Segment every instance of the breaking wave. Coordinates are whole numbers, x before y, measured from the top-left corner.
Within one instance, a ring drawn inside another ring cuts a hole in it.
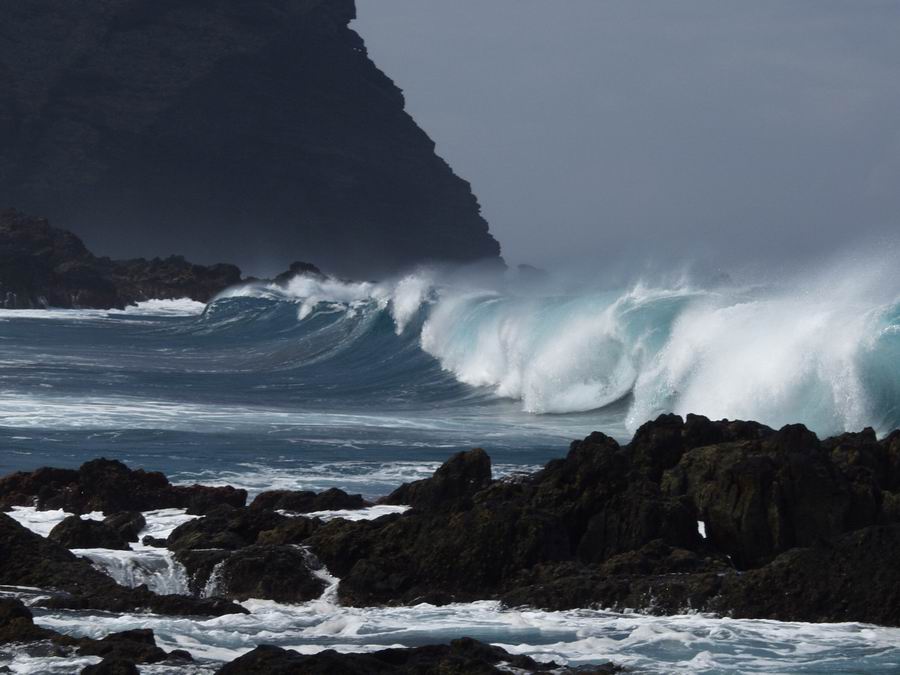
[[[663,411],[760,420],[774,426],[800,420],[823,435],[870,426],[883,433],[900,426],[900,289],[894,264],[869,262],[830,265],[827,273],[806,274],[765,286],[733,283],[704,286],[682,280],[670,284],[639,282],[621,290],[542,291],[534,287],[505,283],[462,283],[426,269],[389,283],[352,282],[302,275],[284,286],[255,284],[233,289],[210,305],[193,330],[258,331],[263,323],[280,341],[277,350],[257,352],[256,367],[264,360],[273,368],[326,368],[330,384],[374,396],[391,396],[391,391],[412,393],[411,399],[445,403],[491,397],[518,400],[525,411],[537,414],[585,412],[612,408],[620,410],[629,431]]]

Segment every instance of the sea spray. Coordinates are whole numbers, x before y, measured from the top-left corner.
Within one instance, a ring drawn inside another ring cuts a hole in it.
[[[581,288],[576,292],[542,294],[531,285],[523,293],[506,283],[451,285],[432,269],[384,283],[347,283],[300,276],[284,287],[274,285],[233,291],[229,297],[253,296],[300,304],[300,322],[323,320],[317,312],[341,311],[357,320],[340,349],[367,352],[366,342],[374,339],[376,316],[387,314],[399,339],[393,346],[380,339],[380,356],[386,363],[411,340],[458,382],[488,391],[497,397],[521,401],[522,410],[534,414],[586,412],[620,405],[629,434],[645,421],[663,412],[698,413],[713,417],[756,419],[774,426],[800,420],[824,435],[873,425],[882,435],[900,424],[900,287],[886,260],[833,264],[829,272],[806,272],[770,285],[734,284],[696,285],[683,277],[668,285],[638,282],[621,291]]]

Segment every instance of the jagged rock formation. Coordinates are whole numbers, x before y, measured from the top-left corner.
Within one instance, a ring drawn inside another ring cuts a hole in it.
[[[372,521],[331,521],[311,533],[305,542],[341,581],[338,590],[342,602],[357,605],[441,603],[498,597],[507,604],[559,609],[593,606],[677,613],[692,609],[745,617],[808,621],[860,621],[900,626],[900,571],[894,563],[900,547],[900,430],[879,442],[871,429],[822,441],[800,424],[776,431],[754,422],[712,422],[704,417],[667,415],[642,426],[627,447],[599,432],[573,444],[566,458],[552,461],[539,473],[519,480],[491,481],[489,459],[480,449],[453,457],[433,478],[400,488],[385,501],[413,505],[409,512]]]
[[[526,656],[516,656],[500,648],[469,638],[453,640],[449,645],[430,645],[421,647],[388,649],[368,654],[342,654],[330,649],[314,655],[302,655],[297,652],[273,646],[262,646],[222,667],[215,675],[309,674],[313,675],[337,673],[352,675],[463,675],[499,675],[512,672],[521,674],[550,673],[561,675],[610,675],[627,671],[610,664],[572,668],[562,667],[555,663],[538,662]]]
[[[68,596],[51,598],[46,605],[116,610],[130,603],[163,612],[227,613],[236,609],[225,601],[257,597],[297,603],[318,597],[328,586],[320,565],[337,578],[337,596],[343,603],[356,606],[432,604],[497,599],[509,606],[530,606],[553,610],[586,607],[638,609],[667,615],[694,609],[738,617],[818,622],[851,621],[900,626],[900,443],[900,430],[879,440],[871,429],[821,440],[800,424],[774,430],[758,423],[664,415],[642,426],[625,447],[599,431],[571,445],[569,453],[532,475],[494,481],[488,454],[478,449],[453,456],[428,479],[402,486],[381,501],[411,506],[408,511],[371,520],[322,519],[280,514],[276,509],[295,500],[299,506],[350,501],[361,508],[366,502],[342,493],[270,492],[245,507],[246,494],[229,488],[171,487],[162,475],[129,470],[117,462],[94,460],[76,471],[45,468],[0,479],[0,507],[34,503],[40,508],[107,511],[105,524],[84,525],[69,518],[44,540],[0,513],[0,583],[63,590]],[[134,510],[192,504],[204,516],[178,526],[161,545],[170,548],[189,574],[191,593],[216,596],[218,601],[150,594],[146,589],[123,589],[62,546],[85,546],[104,538],[126,547],[114,527],[136,527]],[[127,499],[116,499],[110,486],[126,486]]]
[[[175,669],[194,661],[188,652],[181,650],[166,652],[156,645],[155,636],[152,630],[147,629],[133,630],[109,634],[100,639],[85,637],[75,638],[36,626],[31,612],[20,600],[0,597],[0,645],[13,645],[20,647],[25,643],[45,642],[45,652],[56,655],[74,654],[101,657],[108,667],[115,662],[127,662],[134,670],[134,663],[148,664],[163,663]],[[87,673],[121,672],[89,667]],[[133,670],[125,672],[138,672]]]
[[[74,556],[64,545],[31,532],[4,513],[0,513],[0,584],[38,587],[51,592],[49,596],[41,600],[42,606],[75,609],[90,609],[122,613],[140,608],[166,615],[220,615],[232,613],[247,613],[243,608],[220,599],[209,600],[175,595],[156,595],[143,586],[136,588],[126,588],[119,585],[110,577],[94,568],[88,560]]]
[[[435,153],[433,143],[405,112],[403,94],[369,59],[362,39],[348,27],[355,16],[354,0],[210,0],[188,3],[165,0],[113,0],[88,4],[59,0],[30,0],[0,4],[0,204],[43,215],[80,235],[98,253],[120,257],[180,253],[205,263],[225,259],[271,271],[299,257],[316,260],[327,271],[350,275],[385,273],[428,258],[455,261],[498,257],[499,251],[469,187]]]
[[[0,214],[0,308],[21,309],[51,307],[112,309],[151,299],[178,299],[186,297],[206,303],[222,290],[241,281],[241,271],[233,265],[221,264],[209,266],[195,265],[178,256],[165,259],[115,261],[94,256],[78,237],[69,232],[52,227],[46,220],[30,217],[12,210],[2,210]]]
[[[41,468],[31,472],[18,472],[0,478],[0,509],[7,509],[13,506],[35,506],[42,510],[61,509],[72,514],[80,514],[101,511],[109,514],[166,508],[186,508],[190,514],[203,514],[224,506],[239,507],[245,504],[247,497],[246,490],[231,487],[187,486],[173,486],[162,473],[130,469],[120,461],[101,459],[86,462],[78,469]],[[111,521],[108,526],[116,527]]]

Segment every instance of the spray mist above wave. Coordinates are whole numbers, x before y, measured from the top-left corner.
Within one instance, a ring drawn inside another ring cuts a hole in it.
[[[389,313],[398,336],[411,337],[460,383],[491,389],[497,396],[520,400],[525,411],[537,414],[587,412],[615,404],[625,406],[629,431],[662,412],[697,413],[716,418],[754,419],[776,426],[800,420],[823,435],[870,426],[883,433],[900,425],[900,287],[892,260],[870,260],[829,265],[826,272],[809,272],[768,286],[727,284],[703,287],[683,279],[673,283],[635,283],[623,290],[598,290],[583,286],[576,291],[544,291],[539,287],[494,280],[462,283],[435,270],[423,270],[391,282],[350,282],[300,275],[284,286],[255,284],[228,292],[228,297],[252,297],[297,303],[299,322],[310,320],[322,312]]]

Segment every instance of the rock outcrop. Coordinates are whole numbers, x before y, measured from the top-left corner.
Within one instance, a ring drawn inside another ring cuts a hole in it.
[[[896,465],[900,454],[900,431],[879,442],[871,430],[822,441],[799,424],[776,431],[752,422],[712,422],[703,417],[667,415],[641,427],[627,447],[598,432],[572,445],[566,458],[552,461],[534,476],[503,481],[490,481],[489,461],[480,449],[455,456],[430,479],[399,488],[387,501],[412,505],[410,512],[363,522],[333,521],[317,529],[305,542],[341,581],[337,592],[342,602],[358,605],[440,603],[497,598],[508,604],[558,609],[592,606],[674,613],[691,609],[747,617],[810,621],[863,621],[900,626],[900,569],[894,564],[900,540]]]
[[[100,673],[134,672],[134,663],[149,664],[164,663],[173,668],[190,663],[193,659],[190,654],[182,650],[176,650],[168,653],[156,645],[155,636],[152,630],[133,630],[110,634],[100,639],[70,637],[35,625],[31,611],[20,600],[0,597],[0,645],[45,642],[51,644],[54,655],[74,654],[101,657],[104,662],[88,668],[85,672]]]
[[[250,506],[255,509],[261,509],[280,510],[295,513],[310,513],[319,511],[360,509],[370,505],[360,494],[352,495],[337,488],[332,488],[323,492],[278,490],[262,492],[254,500]]]
[[[45,216],[80,235],[98,253],[120,257],[181,253],[204,263],[226,260],[274,269],[299,258],[314,260],[327,271],[352,276],[380,274],[429,259],[459,261],[498,257],[499,251],[470,188],[436,155],[434,144],[405,111],[402,93],[368,58],[364,42],[349,26],[355,15],[354,0],[227,0],[193,3],[152,0],[111,0],[84,6],[65,0],[33,0],[0,4],[0,103],[0,203]]]
[[[30,217],[12,210],[2,210],[0,214],[0,307],[12,309],[55,307],[113,309],[151,299],[174,299],[187,298],[206,303],[224,289],[242,281],[240,270],[233,265],[219,264],[210,266],[194,265],[179,257],[117,261],[94,256],[79,238],[72,233],[52,227],[46,220]]]
[[[404,649],[389,649],[367,654],[343,654],[330,650],[311,655],[302,655],[295,651],[282,649],[274,646],[261,646],[219,669],[216,675],[259,675],[275,673],[300,673],[312,675],[338,673],[376,675],[472,674],[490,675],[513,672],[518,673],[556,673],[563,675],[578,673],[582,675],[609,675],[624,671],[610,664],[572,669],[562,667],[555,663],[540,663],[528,657],[512,655],[504,650],[469,638],[453,640],[449,645],[433,645]]]
[[[204,517],[182,524],[172,532],[166,543],[187,572],[192,591],[198,594],[203,592],[235,600],[260,598],[289,603],[303,602],[319,597],[325,589],[325,582],[315,574],[317,562],[298,546],[322,525],[320,521],[307,518],[289,518],[269,509],[260,508],[235,508],[223,506],[213,510]]]
[[[41,601],[42,606],[73,609],[90,609],[113,612],[130,612],[136,609],[144,609],[167,615],[198,615],[215,616],[232,613],[246,613],[243,608],[221,599],[208,600],[176,595],[160,596],[149,591],[146,587],[126,588],[115,583],[112,578],[94,568],[87,560],[77,557],[61,544],[33,533],[5,514],[0,513],[0,584],[41,588],[52,593]]]
[[[131,550],[128,541],[117,531],[105,523],[73,516],[68,517],[53,528],[49,534],[49,539],[68,549],[104,548],[114,550]]]
[[[74,515],[100,511],[109,515],[166,508],[183,508],[194,514],[204,514],[222,505],[241,508],[246,503],[247,491],[230,487],[188,486],[173,486],[162,473],[131,469],[117,460],[97,459],[85,463],[78,470],[46,468],[11,474],[0,479],[0,509],[16,506],[36,506],[40,509],[61,509]]]
[[[879,440],[871,429],[822,441],[800,424],[776,430],[751,422],[712,421],[699,416],[664,415],[640,428],[627,446],[599,432],[573,443],[566,457],[552,461],[536,474],[493,480],[489,455],[479,449],[454,455],[430,478],[400,487],[382,501],[411,506],[408,511],[371,520],[322,519],[278,513],[282,506],[366,506],[362,499],[337,491],[322,493],[270,492],[244,507],[245,493],[225,489],[172,487],[163,475],[130,470],[116,462],[95,459],[76,471],[47,469],[0,478],[0,505],[33,504],[76,511],[155,508],[193,504],[203,516],[178,526],[164,542],[187,571],[193,598],[154,595],[145,588],[124,589],[61,545],[123,547],[142,522],[135,512],[111,513],[102,524],[67,518],[45,540],[0,513],[0,583],[57,590],[42,603],[48,606],[122,611],[139,606],[163,613],[224,613],[242,610],[228,601],[260,598],[292,603],[319,598],[335,575],[339,601],[355,606],[433,604],[495,599],[509,606],[528,606],[554,610],[595,607],[669,614],[700,610],[738,617],[818,622],[853,621],[900,625],[900,433]],[[126,485],[127,499],[112,494],[109,485]],[[278,653],[286,668],[298,656]],[[258,667],[252,658],[241,667]]]

